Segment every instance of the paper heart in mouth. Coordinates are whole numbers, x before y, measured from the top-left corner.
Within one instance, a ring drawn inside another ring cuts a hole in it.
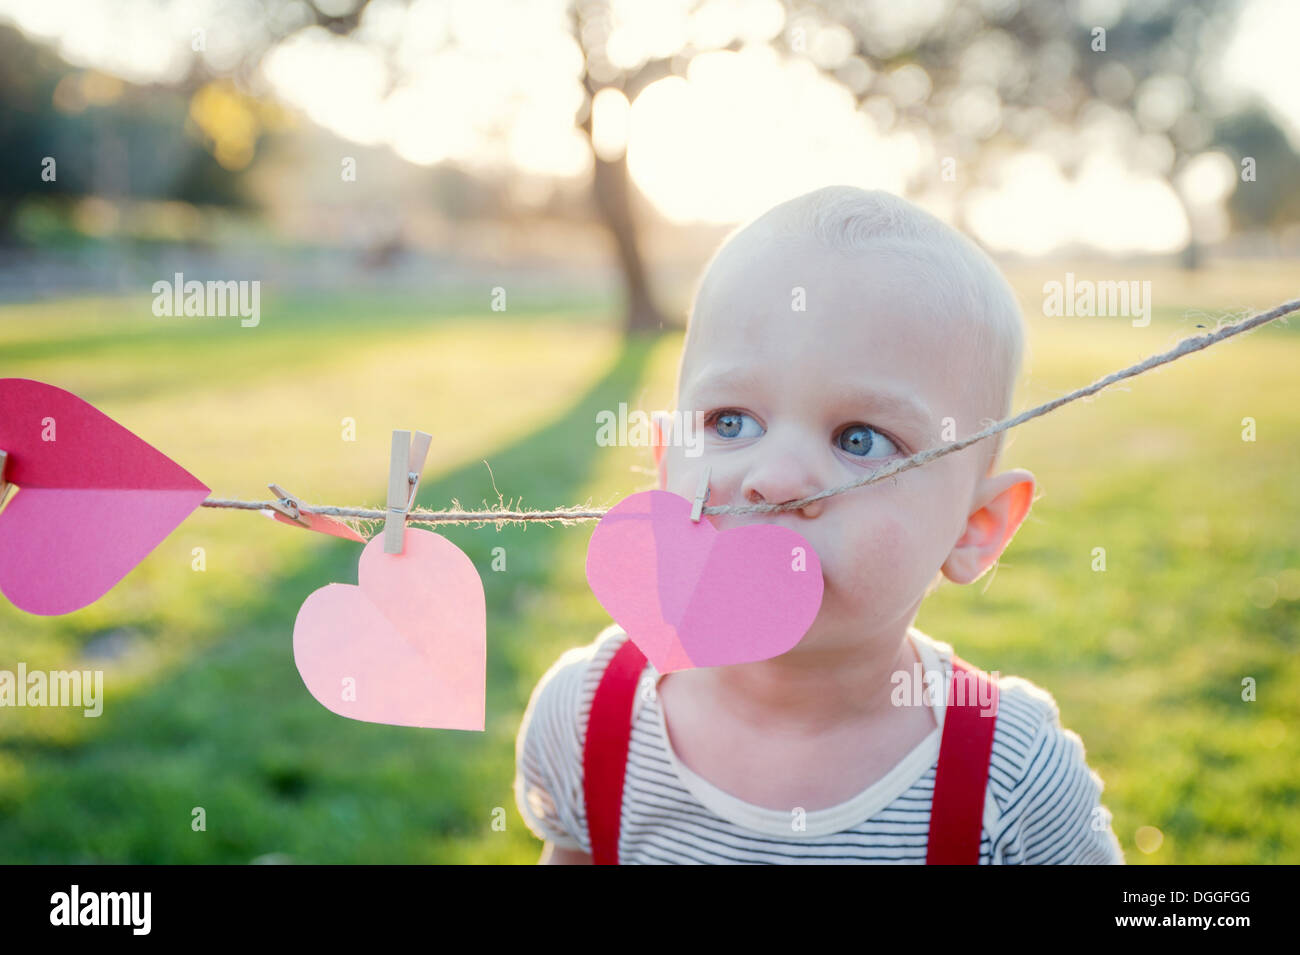
[[[385,554],[383,533],[373,538],[361,553],[357,586],[333,583],[315,591],[304,602],[295,621],[293,640],[295,662],[305,685],[321,704],[337,714],[362,721],[409,726],[483,731],[485,723],[486,667],[486,613],[483,584],[471,559],[447,539],[429,531],[406,529],[402,554]]]
[[[795,646],[815,620],[822,600],[824,584],[819,559],[807,540],[786,526],[755,524],[718,531],[707,519],[691,522],[691,502],[668,491],[649,491],[631,495],[605,514],[593,533],[587,554],[586,575],[595,597],[661,674],[694,667],[752,662],[778,656]]]
[[[0,589],[17,607],[32,614],[51,615],[69,613],[93,603],[119,582],[207,497],[209,489],[176,463],[82,399],[62,389],[32,379],[0,378],[0,449],[8,453],[7,479],[19,487],[0,513]]]

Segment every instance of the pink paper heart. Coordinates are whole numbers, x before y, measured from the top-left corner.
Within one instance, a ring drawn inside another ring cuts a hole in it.
[[[794,648],[815,620],[824,593],[819,559],[807,540],[789,527],[756,523],[719,532],[706,518],[697,523],[690,521],[691,502],[668,491],[649,491],[631,495],[606,513],[594,530],[587,553],[587,579],[596,598],[661,674],[691,667],[727,665],[768,659]]]
[[[362,721],[398,725],[483,731],[485,722],[486,668],[486,610],[482,582],[470,558],[451,542],[432,532],[407,528],[402,554],[385,554],[382,533],[361,551],[357,586],[332,583],[310,594],[298,612],[293,637],[295,662],[305,685],[321,704],[337,714]]]
[[[28,379],[0,378],[0,449],[8,453],[7,479],[20,488],[0,514],[0,589],[17,607],[32,614],[51,615],[69,613],[94,602],[110,590],[207,497],[209,489],[173,461],[82,399],[60,388]]]

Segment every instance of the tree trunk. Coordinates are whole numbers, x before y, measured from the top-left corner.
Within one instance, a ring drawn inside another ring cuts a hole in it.
[[[592,181],[593,196],[598,213],[613,240],[625,291],[624,332],[628,334],[658,334],[664,329],[664,317],[652,292],[639,245],[637,223],[632,204],[633,188],[627,166],[626,151],[614,161],[603,160],[596,149],[593,134],[593,107],[599,90],[609,84],[608,80],[596,80],[590,68],[593,58],[599,58],[606,68],[605,49],[590,50],[584,27],[606,17],[609,12],[606,5],[573,0],[568,6],[572,35],[584,56],[582,82],[587,98],[587,109],[578,124],[592,150],[594,166]],[[671,72],[672,58],[649,60],[616,85],[631,104],[647,85]]]
[[[1178,197],[1183,209],[1189,225],[1189,236],[1178,257],[1181,268],[1187,271],[1198,271],[1203,264],[1203,258],[1202,249],[1197,238],[1197,224],[1192,207],[1179,189],[1175,187],[1175,192]]]
[[[593,191],[597,209],[614,242],[625,291],[625,307],[624,330],[629,333],[659,333],[664,327],[664,317],[653,297],[639,246],[637,224],[631,203],[631,183],[625,155],[612,162],[603,161],[594,154]]]

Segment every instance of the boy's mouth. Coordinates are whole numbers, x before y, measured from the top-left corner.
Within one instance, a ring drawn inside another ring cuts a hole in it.
[[[807,519],[798,517],[793,511],[780,512],[710,515],[717,529],[721,531],[747,526],[762,525],[781,526],[805,536],[808,523]]]

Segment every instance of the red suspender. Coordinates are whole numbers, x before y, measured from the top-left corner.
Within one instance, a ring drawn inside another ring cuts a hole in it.
[[[584,748],[584,790],[593,865],[618,865],[618,840],[626,764],[630,737],[632,708],[639,678],[646,664],[646,656],[628,638],[614,655],[599,683],[592,703]]]
[[[998,705],[998,688],[988,675],[953,654],[953,677],[949,690],[933,797],[926,864],[935,865],[978,865],[984,801]]]
[[[998,702],[998,688],[987,675],[953,654],[954,674],[946,709],[932,806],[927,864],[978,864],[985,792]],[[598,685],[591,708],[584,750],[584,789],[593,864],[618,865],[618,838],[634,696],[647,659],[629,638],[614,655]],[[985,702],[989,712],[981,711]]]

